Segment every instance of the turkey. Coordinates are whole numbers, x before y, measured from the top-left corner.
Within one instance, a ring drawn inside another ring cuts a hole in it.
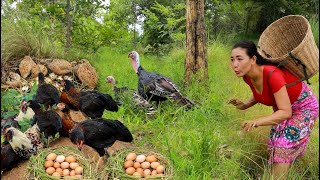
[[[115,98],[115,100],[119,106],[123,104],[122,100],[121,102],[121,97],[123,97],[125,92],[129,92],[131,95],[132,102],[138,107],[144,108],[148,110],[147,114],[149,114],[150,115],[155,113],[156,111],[150,103],[141,96],[135,91],[126,87],[117,87],[115,78],[112,76],[108,76],[105,81],[111,85],[114,92]]]
[[[131,51],[128,55],[128,56],[131,60],[132,66],[135,72],[138,76],[138,93],[145,99],[154,101],[158,101],[158,102],[166,100],[167,98],[171,99],[176,102],[181,106],[186,106],[188,110],[189,109],[193,107],[194,103],[187,98],[182,95],[175,84],[168,78],[162,75],[144,70],[141,66],[140,63],[140,59],[139,54],[135,51]]]

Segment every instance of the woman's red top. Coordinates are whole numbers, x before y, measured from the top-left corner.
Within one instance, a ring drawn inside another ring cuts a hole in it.
[[[292,82],[294,82],[298,80],[298,78],[288,71],[289,70],[277,68],[276,66],[267,65],[263,65],[263,90],[261,94],[258,94],[253,86],[251,81],[248,77],[244,76],[244,80],[250,87],[253,93],[255,100],[260,103],[269,106],[273,106],[274,110],[278,110],[273,94],[277,92],[280,88]],[[291,104],[299,97],[302,87],[302,82],[300,82],[292,86],[286,88],[290,99]],[[271,71],[274,70],[270,75],[268,79],[268,76],[269,72]]]

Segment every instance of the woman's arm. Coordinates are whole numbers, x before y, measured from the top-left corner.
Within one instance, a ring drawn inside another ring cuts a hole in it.
[[[254,97],[255,96],[252,96],[244,103],[241,101],[237,99],[231,99],[228,103],[232,104],[232,105],[236,106],[237,109],[244,110],[249,108],[255,105],[257,102]]]
[[[246,131],[250,131],[253,127],[264,126],[272,125],[281,123],[282,121],[287,119],[291,117],[292,115],[292,109],[289,97],[285,86],[284,86],[281,88],[275,94],[274,92],[274,96],[278,109],[278,110],[272,114],[268,116],[262,117],[252,121],[245,121],[243,124],[243,129]]]

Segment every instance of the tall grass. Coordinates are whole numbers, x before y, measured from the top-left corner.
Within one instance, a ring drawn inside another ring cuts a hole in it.
[[[183,78],[185,53],[183,49],[174,49],[165,57],[148,56],[140,53],[141,65],[147,70],[162,74],[172,79],[180,88],[183,94],[198,103],[197,108],[189,111],[184,111],[172,102],[166,102],[159,107],[157,114],[153,117],[149,117],[142,113],[136,112],[129,106],[121,107],[118,113],[105,112],[104,117],[114,119],[119,119],[127,125],[134,135],[134,144],[141,147],[154,148],[160,153],[169,158],[174,170],[174,179],[255,179],[262,178],[267,180],[270,176],[270,167],[267,163],[267,140],[269,132],[269,127],[260,127],[251,132],[244,134],[239,133],[242,120],[248,120],[272,113],[272,109],[261,105],[257,105],[245,111],[240,111],[227,104],[228,100],[235,97],[245,100],[251,96],[251,91],[241,78],[237,79],[229,67],[230,47],[216,41],[208,49],[209,80],[206,87],[195,82],[187,86],[183,86]],[[120,53],[107,48],[102,48],[96,56],[91,60],[99,75],[98,89],[105,92],[112,94],[111,88],[104,81],[106,76],[113,75],[117,81],[119,86],[127,86],[133,89],[137,89],[137,77],[132,68],[126,53]],[[306,154],[295,163],[290,173],[290,177],[301,177],[301,179],[316,179],[319,168],[318,164],[319,138],[318,122],[316,123]],[[318,74],[311,80],[313,92],[318,93]]]

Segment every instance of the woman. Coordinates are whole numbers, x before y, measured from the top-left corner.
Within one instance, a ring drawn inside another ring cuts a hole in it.
[[[233,99],[228,102],[242,110],[249,108],[258,103],[273,107],[274,113],[267,116],[244,122],[242,127],[244,131],[250,131],[255,127],[272,125],[268,145],[268,149],[270,156],[269,163],[272,163],[272,173],[275,178],[286,178],[289,170],[290,166],[296,158],[304,154],[306,146],[308,142],[311,131],[318,116],[319,105],[315,96],[307,85],[303,82],[299,82],[289,87],[286,87],[287,84],[297,81],[299,79],[285,69],[280,69],[265,60],[257,51],[255,44],[249,41],[242,41],[235,44],[232,49],[231,56],[231,66],[237,77],[242,77],[252,90],[253,95],[247,102],[242,102],[237,99]]]

